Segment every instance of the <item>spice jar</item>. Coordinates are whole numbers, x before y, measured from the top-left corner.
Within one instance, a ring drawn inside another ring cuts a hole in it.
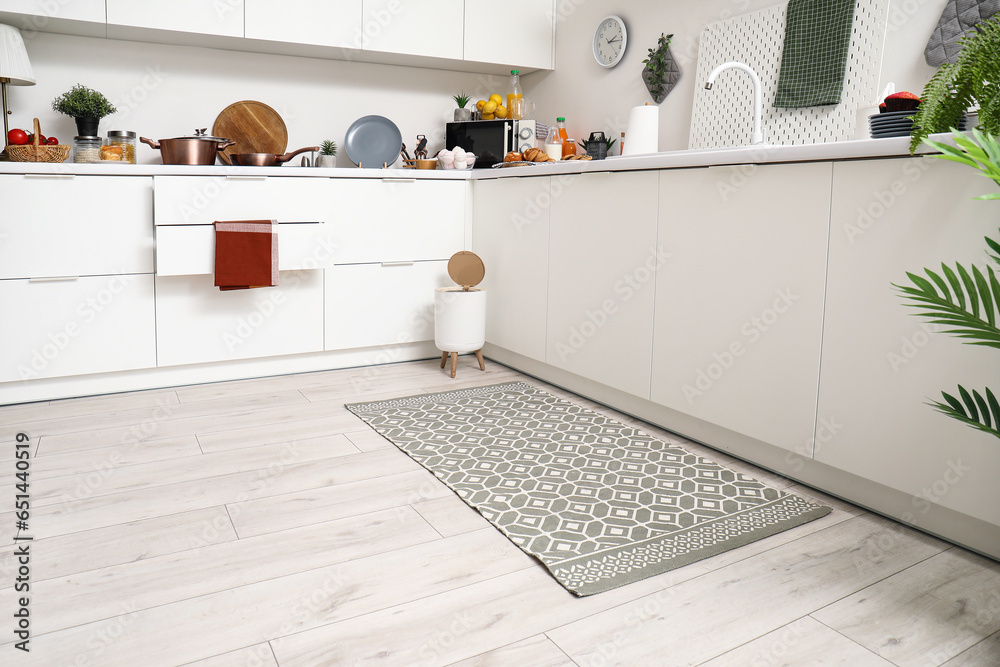
[[[136,164],[136,133],[131,131],[126,131],[116,130],[108,132],[107,145],[117,146],[121,146],[123,150],[122,161],[131,164]]]
[[[100,162],[100,149],[102,145],[102,138],[95,136],[76,136],[74,139],[74,163],[81,163]]]

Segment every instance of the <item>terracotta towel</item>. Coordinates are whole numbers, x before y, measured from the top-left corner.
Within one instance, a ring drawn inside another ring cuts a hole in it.
[[[278,245],[277,222],[273,220],[247,220],[245,221],[218,221],[214,222],[216,243],[215,260],[215,284],[221,291],[278,285]]]

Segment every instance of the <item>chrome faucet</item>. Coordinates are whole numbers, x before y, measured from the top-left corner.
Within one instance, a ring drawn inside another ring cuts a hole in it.
[[[762,90],[760,78],[752,68],[742,62],[730,61],[719,65],[712,71],[705,84],[705,90],[711,90],[715,79],[720,72],[725,69],[732,68],[743,70],[749,74],[753,82],[754,104],[753,131],[751,144],[756,145],[763,144],[763,134],[761,126],[762,110]]]

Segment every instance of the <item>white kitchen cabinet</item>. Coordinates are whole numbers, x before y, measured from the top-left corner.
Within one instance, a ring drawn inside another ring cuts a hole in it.
[[[484,261],[486,272],[481,287],[487,289],[487,341],[491,344],[539,361],[545,360],[548,293],[549,213],[551,204],[550,181],[555,180],[559,189],[574,176],[507,178],[476,182],[472,248]]]
[[[321,178],[303,178],[231,175],[227,176],[155,176],[155,199],[154,216],[157,225],[184,225],[209,224],[222,220],[249,220],[272,219],[281,222],[323,222],[332,217],[334,205],[330,201],[327,189],[328,180]]]
[[[257,39],[290,43],[361,49],[362,0],[285,0],[279,3],[272,0],[245,0],[245,38]]]
[[[913,496],[910,512],[918,518],[931,501],[996,525],[1000,523],[1000,486],[995,482],[1000,463],[998,440],[935,412],[926,402],[941,399],[941,390],[954,395],[958,386],[997,391],[1000,374],[1000,353],[995,349],[966,344],[914,315],[890,284],[909,284],[906,271],[923,275],[924,266],[940,273],[941,264],[986,267],[989,263],[983,236],[998,239],[997,202],[971,199],[996,189],[992,182],[975,175],[969,167],[931,158],[915,158],[835,163],[828,283],[818,415],[836,426],[827,439],[816,443],[815,459]]]
[[[454,286],[448,275],[446,261],[388,263],[343,265],[326,270],[325,349],[332,350],[371,347],[386,347],[415,342],[434,340],[434,292],[436,288]]]
[[[321,271],[280,272],[278,287],[223,291],[215,287],[213,276],[156,276],[156,311],[157,361],[159,366],[213,362],[323,351],[323,277]]]
[[[337,207],[334,237],[339,247],[336,256],[336,263],[363,263],[447,259],[465,247],[466,198],[468,183],[457,180],[433,180],[398,178],[377,179],[331,179],[325,197]]]
[[[464,56],[465,60],[505,64],[513,67],[545,69],[554,69],[554,44],[555,4],[553,0],[505,0],[501,5],[485,0],[465,0],[465,43]]]
[[[657,246],[657,172],[588,173],[551,181],[546,363],[645,399],[649,393],[655,273],[662,254]]]
[[[4,313],[0,320],[0,339],[3,349],[4,364],[0,364],[0,383],[156,367],[154,334],[153,279],[152,275],[85,276],[73,279],[24,280],[0,280],[0,302]]]
[[[64,20],[79,21],[104,24],[106,19],[105,8],[105,0],[62,0],[47,2],[40,2],[36,0],[0,0],[0,12],[7,12],[38,17],[36,21],[29,20],[13,25],[23,30],[30,29],[43,30],[47,27],[46,23],[51,20]]]
[[[814,431],[816,394],[819,371],[830,198],[831,163],[809,163],[660,171],[659,245],[669,255],[657,274],[651,401],[784,449],[798,450],[809,445]]]
[[[155,0],[106,0],[107,24],[111,26],[119,26],[232,37],[244,37],[244,0],[173,0],[166,2]]]
[[[0,219],[0,278],[29,278],[130,273],[151,273],[153,268],[152,179],[145,177],[112,177],[0,174],[0,191],[17,194],[4,199],[4,211]]]
[[[463,30],[464,0],[363,0],[362,29],[363,35],[362,46],[364,50],[420,56],[425,56],[461,60],[463,56]]]

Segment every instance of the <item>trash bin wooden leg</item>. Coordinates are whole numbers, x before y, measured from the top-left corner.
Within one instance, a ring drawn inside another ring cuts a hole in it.
[[[457,366],[457,362],[458,352],[451,352],[451,376],[453,379],[456,375]]]
[[[443,352],[440,366],[442,369],[445,368],[446,361],[448,357],[448,352]]]
[[[479,365],[481,371],[485,371],[485,366],[481,348],[480,350],[475,350],[475,354],[478,361]]]

